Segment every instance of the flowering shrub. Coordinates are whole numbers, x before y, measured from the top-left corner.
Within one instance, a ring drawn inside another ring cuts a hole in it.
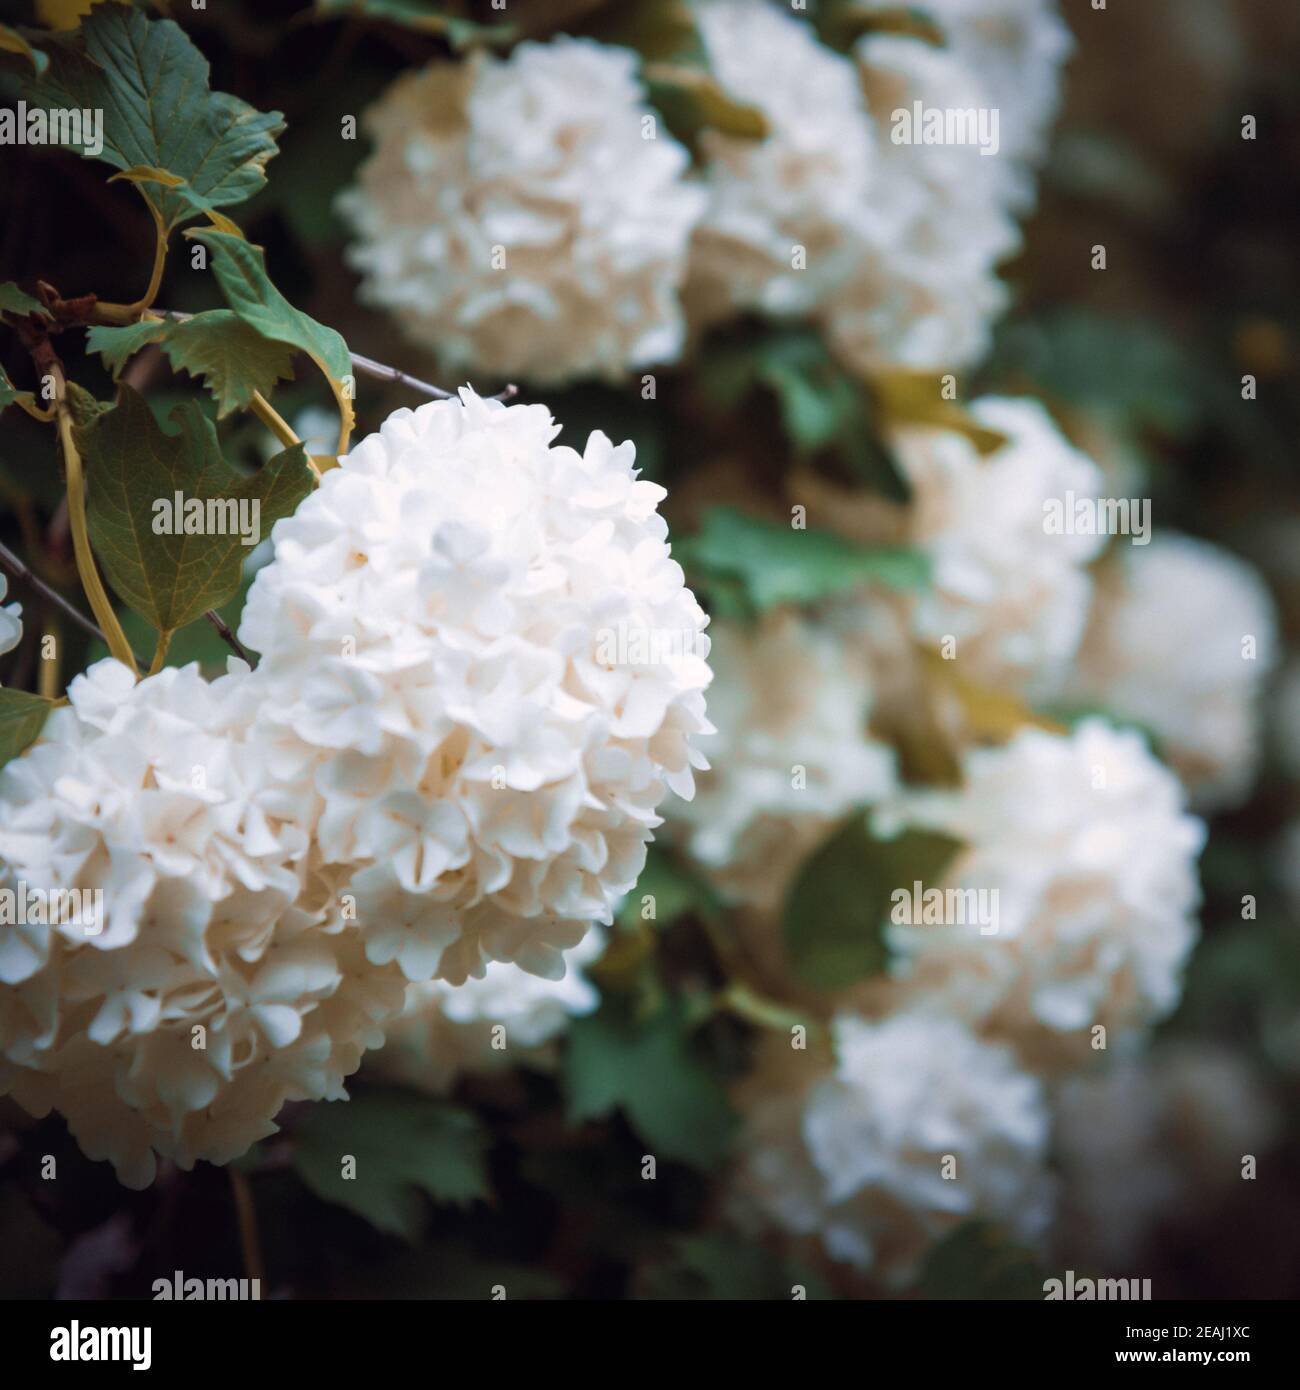
[[[1040,0],[585,0],[185,7],[38,0],[0,7],[0,139],[20,170],[0,194],[0,1236],[31,1251],[18,1291],[131,1295],[186,1283],[163,1249],[206,1271],[236,1249],[269,1296],[1040,1297],[1069,1271],[1151,1279],[1161,1297],[1280,1294],[1284,1261],[1240,1260],[1299,1218],[1283,1099],[1300,1076],[1297,714],[1294,397],[1287,384],[1295,210],[1239,173],[1296,134],[1272,55],[1300,50],[1300,28],[1253,5],[1118,7]],[[1124,73],[1142,26],[1158,29],[1165,99],[1206,106],[1185,138]]]

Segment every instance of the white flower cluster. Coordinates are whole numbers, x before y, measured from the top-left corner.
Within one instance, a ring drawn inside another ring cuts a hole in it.
[[[901,36],[878,35],[859,40],[856,51],[869,112],[879,131],[871,217],[858,217],[851,230],[855,271],[824,304],[824,323],[830,341],[847,363],[866,373],[894,367],[922,369],[975,363],[988,349],[990,324],[1007,304],[1007,289],[996,273],[997,266],[1020,248],[1020,232],[1011,209],[1013,186],[1005,176],[1002,154],[986,158],[976,144],[893,143],[890,137],[894,112],[980,110],[988,101],[972,71],[956,53]]]
[[[403,983],[397,970],[367,967],[357,928],[346,921],[327,879],[315,874],[302,800],[289,806],[267,779],[264,757],[252,737],[256,709],[245,667],[208,685],[195,667],[167,669],[136,684],[127,668],[105,659],[71,682],[68,707],[53,711],[37,744],[0,773],[0,887],[44,909],[0,931],[0,1087],[37,1116],[57,1107],[89,1157],[110,1159],[127,1185],[144,1187],[155,1175],[155,1150],[188,1168],[199,1158],[225,1163],[274,1130],[274,1116],[287,1100],[336,1098],[365,1050],[383,1040],[379,1022],[400,1007]]]
[[[862,371],[966,365],[987,350],[989,324],[1007,300],[995,268],[1020,247],[1016,215],[1032,205],[1032,164],[1042,157],[1070,38],[1051,1],[961,0],[934,8],[947,44],[939,49],[916,37],[878,33],[861,38],[850,60],[820,46],[802,22],[774,7],[737,0],[701,0],[696,9],[714,74],[730,96],[760,109],[770,130],[761,143],[707,132],[701,142],[709,201],[692,249],[692,310],[707,322],[725,308],[752,308],[776,315],[816,313],[845,360]],[[921,113],[967,112],[986,121],[986,143],[924,140],[913,119]]]
[[[376,149],[338,205],[356,234],[348,259],[363,276],[362,297],[393,312],[413,339],[438,353],[447,369],[470,368],[542,381],[606,375],[678,358],[685,340],[683,300],[696,331],[736,311],[818,316],[847,360],[858,368],[954,366],[973,361],[986,349],[989,323],[1006,299],[995,268],[1020,245],[1016,217],[1032,203],[1033,163],[1041,158],[1069,39],[1051,0],[953,0],[935,9],[946,47],[910,35],[868,34],[848,57],[821,45],[808,21],[767,0],[698,0],[692,8],[712,78],[732,101],[760,111],[767,133],[756,139],[707,128],[700,133],[698,169],[648,106],[631,51],[570,37],[521,44],[504,60],[481,53],[401,78],[364,117]],[[996,142],[895,140],[895,116],[913,105],[1000,119]]]
[[[127,1183],[148,1183],[158,1155],[225,1162],[270,1131],[285,1100],[333,1098],[403,1005],[406,982],[481,977],[494,959],[559,981],[570,951],[636,880],[667,791],[689,796],[700,757],[689,741],[705,731],[706,620],[669,555],[658,487],[637,479],[632,448],[593,433],[583,453],[550,444],[558,429],[545,408],[482,401],[466,389],[461,398],[398,413],[350,454],[273,534],[274,555],[252,585],[239,635],[264,658],[207,685],[195,667],[163,671],[138,682],[117,662],[103,661],[70,686],[70,707],[54,711],[35,745],[0,772],[0,886],[25,896],[101,890],[103,916],[75,922],[38,914],[0,936],[0,1088],[37,1114],[58,1107],[88,1154],[111,1159]],[[677,633],[658,661],[621,660],[613,634]]]
[[[505,61],[480,52],[464,63],[439,63],[399,79],[364,118],[377,149],[338,204],[359,237],[349,252],[350,263],[364,275],[360,297],[394,312],[413,340],[435,351],[448,371],[472,369],[544,382],[576,376],[606,375],[677,357],[685,334],[678,292],[685,277],[688,236],[703,206],[703,192],[685,181],[687,151],[654,123],[628,50],[562,36],[547,44],[524,42]]]
[[[1033,400],[986,397],[971,403],[973,420],[1005,435],[1008,443],[984,458],[965,434],[919,426],[899,431],[895,442],[897,459],[913,490],[908,538],[931,559],[933,577],[912,608],[911,625],[914,637],[929,648],[955,638],[954,667],[976,682],[1042,697],[1058,689],[1083,635],[1093,585],[1086,568],[1105,544],[1102,535],[1050,533],[1045,525],[1044,502],[1095,497],[1101,489],[1101,473],[1093,461],[1068,443],[1042,406]]]
[[[791,873],[827,831],[853,806],[883,799],[896,789],[893,752],[868,734],[872,692],[862,663],[854,660],[844,644],[810,622],[788,612],[768,620],[754,632],[716,623],[711,629],[712,717],[719,731],[699,742],[712,767],[700,777],[694,798],[689,802],[674,798],[664,808],[671,825],[684,836],[686,848],[729,898],[768,908],[778,907]]]
[[[438,979],[408,986],[405,1007],[389,1027],[384,1047],[367,1059],[368,1072],[436,1094],[446,1094],[461,1075],[490,1074],[523,1062],[541,1067],[551,1062],[549,1045],[566,1029],[571,1018],[591,1013],[599,1004],[599,993],[581,970],[600,956],[606,941],[600,927],[593,927],[578,945],[565,953],[566,974],[559,980],[550,980],[526,973],[512,963],[490,961],[481,979],[471,978],[457,987]]]
[[[1053,1191],[1044,1169],[1050,1122],[1040,1081],[1017,1068],[1010,1049],[975,1038],[960,1022],[928,1013],[903,1011],[877,1024],[843,1013],[833,1023],[833,1060],[828,1067],[777,1043],[785,1058],[760,1071],[761,1083],[741,1099],[747,1127],[739,1176],[740,1220],[756,1215],[795,1234],[820,1237],[828,1253],[897,1286],[911,1278],[930,1243],[966,1220],[981,1218],[999,1222],[1028,1244],[1042,1237],[1052,1214]]]
[[[710,679],[705,615],[684,583],[656,508],[664,489],[636,476],[633,446],[593,433],[583,453],[551,443],[559,429],[544,406],[485,402],[466,390],[460,399],[396,412],[275,529],[275,559],[258,573],[249,593],[238,635],[263,656],[255,675],[283,774],[319,798],[316,840],[323,862],[345,871],[371,959],[397,960],[408,979],[462,982],[496,958],[553,979],[563,974],[563,954],[636,882],[666,792],[692,795],[694,769],[706,765],[690,740],[709,731],[702,692]]]
[[[810,478],[801,481],[798,495],[809,497],[809,519],[860,544],[905,543],[928,557],[931,572],[928,583],[916,593],[862,595],[834,606],[829,619],[836,630],[863,650],[886,705],[914,698],[911,644],[942,655],[964,681],[1038,701],[1059,696],[1084,634],[1094,587],[1088,568],[1105,544],[1105,536],[1080,533],[1056,534],[1046,526],[1045,504],[1095,498],[1104,488],[1101,470],[1088,456],[1072,446],[1039,403],[1027,398],[982,397],[966,408],[973,421],[1004,436],[1007,442],[985,457],[965,433],[932,425],[912,425],[895,430],[891,440],[896,460],[912,491],[906,512],[892,515],[878,505],[864,507],[853,492]]]
[[[946,52],[952,53],[972,73],[977,73],[989,104],[998,111],[1000,153],[1008,163],[1040,161],[1045,156],[1047,139],[1060,100],[1060,70],[1072,52],[1074,42],[1054,0],[926,0],[921,12],[939,27]],[[864,0],[862,10],[896,11],[892,0]]]
[[[955,791],[912,791],[877,816],[884,829],[904,824],[947,834],[963,845],[940,886],[963,894],[962,903],[989,904],[990,912],[955,912],[941,924],[895,923],[886,928],[906,993],[1016,1047],[1026,1064],[1041,1070],[1086,1060],[1097,1045],[1093,1029],[1104,1028],[1107,1047],[1167,1016],[1179,999],[1183,969],[1197,936],[1195,914],[1200,898],[1195,862],[1205,838],[1204,825],[1183,811],[1184,794],[1175,777],[1151,756],[1139,735],[1087,718],[1069,736],[1026,727],[1002,747],[971,749],[964,762],[965,784]]]
[[[13,604],[5,605],[0,602],[0,655],[12,650],[18,645],[22,638],[21,605]],[[7,577],[0,572],[0,601],[4,599],[7,592]]]
[[[704,0],[695,9],[712,74],[731,98],[761,111],[769,131],[762,141],[706,129],[700,138],[708,203],[692,241],[690,296],[693,319],[708,323],[734,311],[757,310],[778,317],[814,312],[850,276],[857,253],[846,230],[871,211],[873,138],[852,61],[819,44],[810,26],[771,5],[750,0]]]
[[[1163,754],[1183,778],[1197,807],[1214,809],[1240,802],[1250,787],[1258,760],[1261,690],[1276,661],[1279,642],[1275,608],[1265,583],[1254,568],[1218,546],[1178,533],[1163,532],[1143,546],[1123,546],[1117,572],[1100,589],[1066,694],[1081,704],[1100,706],[1151,731]]]

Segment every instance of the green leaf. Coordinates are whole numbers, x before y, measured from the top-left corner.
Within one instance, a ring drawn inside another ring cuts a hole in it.
[[[916,1292],[923,1298],[938,1300],[1042,1300],[1044,1296],[1044,1273],[1029,1252],[1015,1244],[993,1224],[982,1221],[968,1221],[958,1226],[934,1245],[928,1253],[919,1273]]]
[[[87,350],[99,354],[116,379],[131,358],[144,347],[165,337],[171,327],[168,322],[160,320],[142,320],[136,323],[119,327],[97,326],[89,328],[86,337]]]
[[[279,112],[260,113],[235,96],[209,90],[209,63],[175,22],[149,20],[140,10],[119,4],[96,7],[75,32],[50,37],[48,72],[28,83],[28,100],[43,107],[103,110],[103,150],[92,156],[83,143],[75,147],[85,158],[97,157],[123,171],[144,167],[184,179],[184,187],[159,186],[150,191],[169,229],[205,206],[220,207],[243,202],[265,184],[265,165],[276,153],[276,138],[285,127]]]
[[[867,34],[891,34],[920,40],[933,46],[943,46],[945,39],[943,30],[924,4],[916,5],[901,4],[883,8],[876,0],[869,6],[858,0],[820,0],[813,17],[821,39],[829,46],[849,53],[858,39]]]
[[[803,530],[754,518],[732,508],[716,507],[706,512],[700,532],[676,543],[675,554],[689,568],[700,571],[706,586],[714,576],[739,582],[752,606],[760,612],[785,602],[809,603],[853,590],[868,582],[878,582],[899,590],[921,587],[928,580],[928,562],[922,553],[901,548],[860,546],[827,531]]]
[[[653,103],[659,108],[672,132],[691,147],[702,129],[713,128],[734,136],[762,140],[768,133],[768,124],[761,110],[731,98],[709,70],[707,53],[688,0],[613,0],[600,8],[580,26],[580,32],[601,42],[632,49],[643,58],[643,75]]]
[[[22,316],[37,315],[47,319],[51,318],[49,311],[36,299],[22,291],[13,281],[0,283],[0,311]]]
[[[339,333],[322,325],[289,303],[266,275],[264,249],[236,236],[222,231],[200,229],[189,235],[209,248],[213,256],[212,268],[230,308],[242,321],[266,339],[288,344],[308,354],[338,383],[351,375],[351,360],[346,343]]]
[[[864,483],[890,500],[905,502],[911,497],[908,483],[879,436],[872,397],[862,382],[845,370],[831,354],[822,336],[814,331],[788,327],[768,331],[747,323],[711,336],[701,358],[699,377],[704,393],[724,411],[736,411],[753,391],[768,391],[776,401],[784,430],[800,456],[810,460],[828,450],[844,461],[849,482]]]
[[[0,766],[18,755],[38,738],[49,714],[54,707],[54,701],[23,691],[0,687]]]
[[[855,813],[807,860],[786,896],[782,929],[787,958],[799,980],[818,988],[839,989],[884,970],[889,956],[883,935],[894,889],[905,888],[910,894],[914,881],[933,886],[961,847],[959,842],[936,833],[909,830],[889,841],[872,836],[865,814]]]
[[[21,392],[14,387],[3,368],[0,366],[0,411],[17,402],[34,404],[34,398],[31,392]]]
[[[714,129],[731,136],[756,140],[764,139],[769,131],[767,120],[760,110],[731,98],[713,76],[705,70],[679,64],[655,63],[645,67],[644,76],[652,103],[660,109],[671,131],[689,148],[693,147],[703,129]]]
[[[436,1201],[463,1205],[489,1197],[485,1157],[488,1139],[473,1114],[448,1103],[398,1090],[370,1089],[357,1092],[350,1101],[315,1105],[294,1137],[294,1166],[307,1185],[322,1199],[350,1209],[381,1231],[415,1241],[423,1227],[424,1205],[419,1194],[425,1192]],[[355,1161],[355,1177],[344,1177],[344,1160],[350,1155]]]
[[[100,416],[113,408],[112,402],[102,401],[96,398],[92,393],[73,381],[67,381],[67,395],[69,410],[74,426],[81,427],[92,425]]]
[[[476,45],[507,45],[518,36],[518,28],[512,24],[484,25],[462,17],[444,13],[447,6],[423,0],[316,0],[315,16],[322,19],[347,16],[374,21],[383,21],[446,39],[453,50],[459,52]]]
[[[240,501],[259,504],[259,537],[267,535],[275,519],[290,514],[312,486],[312,475],[301,445],[281,452],[251,477],[240,473],[223,458],[213,424],[192,401],[171,413],[179,433],[162,431],[142,397],[124,384],[115,407],[75,433],[93,483],[89,493],[88,516],[92,544],[109,581],[120,596],[161,631],[174,631],[230,598],[239,587],[242,562],[249,552],[238,527],[226,519],[227,534],[156,534],[154,528],[159,502],[171,503],[178,492],[184,499],[227,503],[232,517]]]
[[[183,321],[149,320],[122,327],[93,327],[87,335],[87,348],[100,354],[116,379],[132,356],[149,343],[160,343],[172,367],[203,378],[217,403],[218,418],[250,405],[255,392],[270,393],[278,381],[292,377],[292,354],[288,345],[265,337],[230,310],[210,310]]]
[[[1030,384],[1035,390],[1075,406],[1097,411],[1134,429],[1148,428],[1175,438],[1184,438],[1202,425],[1210,408],[1222,398],[1222,385],[1182,338],[1145,319],[1117,317],[1078,308],[1060,309],[1005,324],[998,334],[990,368],[997,379]],[[1226,393],[1239,407],[1235,389]]]
[[[877,398],[879,414],[893,427],[924,425],[964,435],[981,455],[991,455],[1009,443],[1006,435],[982,423],[958,402],[945,398],[945,382],[941,374],[907,369],[896,369],[875,374],[872,383]]]
[[[569,1118],[576,1122],[604,1117],[619,1106],[657,1157],[676,1160],[707,1170],[716,1167],[727,1155],[735,1123],[722,1079],[692,1047],[681,1003],[673,1002],[640,1024],[608,1002],[595,1015],[573,1021],[569,1035],[565,1063]]]
[[[171,326],[162,347],[173,367],[203,377],[216,400],[219,418],[250,404],[256,391],[268,395],[278,381],[292,377],[292,354],[286,344],[265,337],[230,310],[212,310]]]
[[[200,618],[190,623],[176,633],[169,645],[164,660],[164,666],[180,668],[196,661],[203,669],[216,673],[224,671],[232,650],[210,623]],[[148,621],[130,609],[121,609],[119,619],[128,643],[136,652],[150,652],[157,639],[156,631]],[[217,610],[233,632],[238,629],[240,615],[255,573],[246,564],[238,592]],[[106,645],[98,639],[93,639],[86,661],[87,667],[110,654]]]

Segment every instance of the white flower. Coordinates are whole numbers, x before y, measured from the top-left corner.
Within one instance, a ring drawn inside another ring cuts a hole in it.
[[[945,50],[980,79],[988,105],[998,111],[999,151],[995,163],[1041,162],[1061,95],[1061,68],[1075,47],[1069,29],[1058,11],[1057,0],[927,0],[920,10],[937,24],[945,40]],[[894,10],[893,0],[866,0],[865,9]],[[964,104],[954,99],[945,104],[958,107]]]
[[[489,962],[482,978],[454,986],[440,979],[409,985],[403,1014],[387,1028],[386,1045],[368,1061],[368,1069],[378,1075],[439,1094],[449,1091],[459,1075],[488,1073],[524,1062],[536,1066],[550,1063],[550,1044],[567,1028],[570,1018],[591,1013],[599,1003],[599,994],[581,970],[604,950],[604,932],[594,926],[577,946],[564,953],[566,972],[560,980],[548,980],[526,973],[510,962]]]
[[[0,603],[0,656],[18,646],[22,638],[21,605],[15,603],[6,606]],[[7,590],[7,576],[0,572],[0,601],[4,600]]]
[[[930,1244],[963,1222],[977,1217],[1004,1223],[1018,1239],[1032,1244],[1051,1220],[1052,1190],[1044,1169],[1049,1121],[1039,1080],[1018,1070],[1009,1049],[979,1040],[954,1019],[913,1010],[874,1024],[844,1013],[834,1020],[834,1065],[827,1070],[811,1052],[793,1053],[784,1040],[776,1040],[740,1099],[746,1115],[739,1182],[741,1219],[747,1206],[792,1234],[819,1237],[828,1253],[896,1286],[909,1280]]]
[[[479,52],[463,63],[439,63],[399,79],[364,117],[377,148],[339,204],[358,236],[348,261],[364,275],[361,298],[392,311],[411,338],[435,351],[448,371],[470,370],[549,381],[594,375],[616,378],[631,368],[675,359],[684,339],[677,292],[685,276],[688,236],[703,207],[704,194],[684,180],[689,156],[648,110],[631,51],[561,36],[548,44],[521,43],[505,61]]]
[[[313,870],[307,828],[265,776],[266,758],[244,735],[255,720],[250,678],[242,664],[209,685],[195,666],[165,670],[136,684],[127,668],[105,659],[71,682],[68,707],[53,710],[36,744],[0,771],[0,885],[27,901],[43,894],[42,918],[0,932],[0,1087],[37,1115],[56,1107],[89,1157],[110,1159],[128,1186],[151,1182],[157,1152],[188,1168],[199,1158],[226,1163],[275,1129],[274,1118],[286,1100],[337,1098],[364,1050],[382,1041],[380,1022],[402,1006],[401,974],[369,964],[327,881]],[[48,922],[59,890],[82,890],[81,916]]]
[[[1182,776],[1197,807],[1216,808],[1242,801],[1253,780],[1259,751],[1262,685],[1276,660],[1279,643],[1275,608],[1264,581],[1250,564],[1207,542],[1175,533],[1159,533],[1143,546],[1121,542],[1117,572],[1101,588],[1066,696],[1143,726],[1153,733],[1163,754]]]
[[[1106,1070],[1067,1081],[1055,1096],[1055,1145],[1062,1173],[1061,1227],[1056,1242],[1064,1256],[1094,1262],[1106,1271],[1133,1273],[1127,1266],[1141,1254],[1143,1243],[1157,1228],[1173,1219],[1201,1221],[1207,1208],[1241,1184],[1243,1155],[1264,1155],[1280,1132],[1278,1109],[1253,1070],[1241,1057],[1215,1043],[1169,1042],[1160,1045],[1147,1057],[1125,1058]]]
[[[930,648],[955,638],[954,669],[967,679],[1040,697],[1055,693],[1083,636],[1092,586],[1086,567],[1104,545],[1104,536],[1052,533],[1045,524],[1045,502],[1095,496],[1101,487],[1097,465],[1066,442],[1045,410],[1034,400],[985,397],[973,403],[969,412],[978,422],[1008,436],[1006,445],[984,458],[965,435],[927,427],[910,427],[898,433],[895,454],[913,489],[909,539],[932,559],[932,582],[916,599],[912,615],[913,636]]]
[[[510,406],[480,399],[467,389],[459,399],[396,412],[274,530],[275,558],[254,580],[241,622],[240,639],[263,656],[254,677],[272,763],[291,787],[308,780],[319,796],[317,843],[324,862],[345,871],[371,961],[397,961],[408,980],[481,976],[487,960],[505,960],[552,979],[563,974],[563,956],[636,880],[667,791],[691,795],[694,769],[706,765],[690,739],[709,730],[702,693],[709,679],[705,617],[668,552],[665,521],[655,511],[664,489],[636,477],[633,446],[593,432],[583,452],[550,444],[559,429],[543,405]]]
[[[1088,718],[1068,736],[1027,727],[1003,747],[971,749],[964,759],[965,784],[960,790],[911,792],[877,818],[882,831],[899,822],[943,833],[963,843],[939,888],[973,891],[961,903],[988,904],[985,915],[955,906],[941,924],[893,921],[885,930],[910,995],[969,1020],[979,1030],[1018,1046],[1026,1063],[1038,1069],[1088,1058],[1097,1024],[1107,1029],[1107,1046],[1169,1014],[1179,1000],[1183,968],[1197,936],[1198,884],[1195,861],[1204,841],[1204,825],[1183,811],[1183,793],[1175,777],[1151,756],[1140,736]]]
[[[852,368],[868,373],[890,368],[937,369],[973,364],[988,350],[990,324],[1006,305],[1007,291],[995,268],[1019,248],[1020,232],[1011,210],[1016,195],[998,156],[984,156],[976,144],[893,143],[894,113],[922,108],[975,110],[988,106],[988,98],[974,71],[956,54],[908,37],[877,35],[862,38],[855,49],[876,138],[870,201],[853,222],[851,236],[853,274],[822,306],[826,329],[833,347]]]
[[[828,830],[852,808],[890,795],[896,787],[892,750],[870,737],[871,688],[861,663],[854,663],[842,642],[792,613],[767,618],[755,632],[713,624],[710,658],[714,673],[709,709],[719,732],[699,742],[712,767],[699,780],[693,801],[670,800],[664,813],[683,836],[688,850],[731,898],[770,907],[778,904],[791,874]]]
[[[693,315],[704,322],[732,311],[755,309],[776,316],[799,315],[819,305],[850,273],[855,253],[845,229],[869,210],[872,135],[852,61],[820,45],[807,22],[755,0],[705,0],[695,8],[712,75],[732,99],[759,109],[769,128],[761,141],[706,129],[699,138],[709,202],[692,244],[690,299]]]

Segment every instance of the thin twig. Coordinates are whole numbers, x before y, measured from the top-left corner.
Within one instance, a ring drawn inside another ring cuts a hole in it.
[[[425,382],[395,368],[387,366],[360,354],[354,352],[350,354],[353,365],[360,371],[375,378],[410,387],[437,399],[454,399],[454,393]]]
[[[35,574],[22,559],[6,546],[0,543],[0,564],[17,578],[29,585],[84,630],[107,644],[106,636],[99,627]]]
[[[250,655],[242,646],[235,635],[228,625],[215,610],[207,610],[204,616],[212,625],[225,642],[229,645],[240,658],[250,665],[254,664]]]

